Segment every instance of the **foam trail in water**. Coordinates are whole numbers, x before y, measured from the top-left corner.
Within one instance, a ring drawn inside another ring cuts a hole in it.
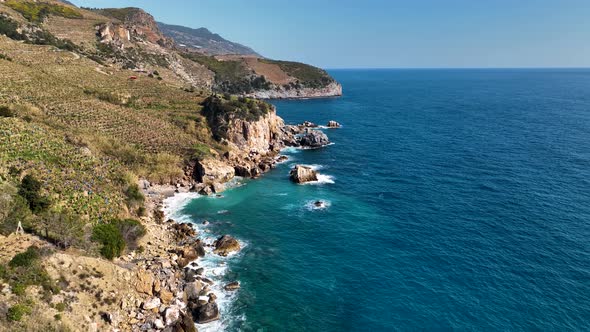
[[[216,295],[221,319],[216,321],[205,324],[197,324],[198,330],[207,332],[218,331],[223,331],[227,329],[229,322],[240,321],[244,321],[246,316],[241,316],[237,317],[231,313],[232,304],[238,296],[239,291],[227,291],[223,288],[226,282],[224,279],[228,269],[228,264],[231,260],[240,259],[240,253],[236,253],[223,257],[213,254],[213,246],[205,246],[206,256],[195,261],[198,266],[205,269],[203,276],[213,281],[214,285],[210,286],[210,290]],[[179,222],[191,222],[196,229],[204,227],[197,224],[197,221],[192,219],[189,215],[183,214],[183,209],[194,199],[198,199],[204,196],[193,193],[181,193],[168,198],[164,200],[164,206],[163,210],[166,218],[171,218]],[[201,240],[206,244],[212,245],[218,236],[201,232]],[[238,239],[242,250],[249,244]]]

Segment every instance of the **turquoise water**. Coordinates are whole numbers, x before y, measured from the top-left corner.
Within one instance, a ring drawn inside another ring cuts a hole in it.
[[[213,235],[231,233],[247,245],[240,255],[228,260],[225,280],[240,280],[242,288],[224,310],[226,319],[223,323],[227,330],[265,331],[506,330],[590,330],[590,70],[390,70],[344,71],[331,72],[344,85],[344,98],[274,102],[280,115],[290,124],[307,120],[322,124],[332,119],[343,123],[343,129],[325,131],[335,144],[319,150],[287,152],[291,159],[260,179],[225,193],[223,198],[197,198],[181,211],[199,224],[204,218],[212,223],[203,229]],[[288,181],[288,168],[295,163],[315,165],[327,177],[322,185],[295,185]],[[319,199],[329,202],[327,209],[312,209],[310,203]]]

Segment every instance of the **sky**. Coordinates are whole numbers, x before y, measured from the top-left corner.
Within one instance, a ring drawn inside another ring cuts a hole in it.
[[[229,40],[249,46],[265,57],[276,59],[299,61],[326,68],[483,68],[522,67],[590,67],[590,0],[584,0],[312,0],[70,0],[77,5],[89,7],[140,7],[152,14],[158,21],[197,28],[205,27]]]

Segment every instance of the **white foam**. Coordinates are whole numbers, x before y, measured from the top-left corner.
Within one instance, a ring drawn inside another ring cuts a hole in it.
[[[300,153],[303,149],[300,147],[288,147],[281,149],[281,153],[290,154],[296,153]]]
[[[228,262],[232,260],[236,260],[241,258],[241,251],[237,253],[231,253],[226,257],[222,257],[214,254],[212,245],[218,236],[207,234],[204,231],[201,235],[201,239],[205,245],[205,250],[207,253],[204,258],[195,260],[199,267],[203,267],[204,271],[203,276],[215,282],[210,286],[210,290],[216,295],[221,319],[216,321],[205,324],[196,324],[199,331],[209,332],[226,330],[230,322],[236,321],[245,321],[245,315],[236,316],[231,313],[232,304],[237,298],[239,291],[227,291],[223,288],[227,282],[224,278],[228,270]],[[166,218],[171,218],[179,222],[191,222],[196,229],[203,226],[198,224],[188,216],[182,213],[183,209],[191,200],[204,197],[195,193],[180,193],[164,200],[164,212]],[[249,244],[238,239],[242,251]]]
[[[330,175],[321,174],[317,174],[318,181],[312,181],[304,183],[302,184],[307,185],[316,185],[331,184],[335,184],[334,177]]]
[[[170,218],[180,222],[190,222],[192,221],[189,216],[182,214],[184,207],[193,200],[203,196],[196,193],[178,193],[173,196],[166,198],[163,202],[164,204],[163,209],[166,219]]]

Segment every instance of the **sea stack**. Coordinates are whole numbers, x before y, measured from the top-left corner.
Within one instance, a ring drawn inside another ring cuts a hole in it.
[[[328,122],[327,127],[330,128],[340,128],[341,126],[341,124],[333,120],[332,120]]]
[[[304,183],[318,180],[317,173],[317,172],[310,167],[301,165],[296,165],[290,172],[290,180],[296,183]]]
[[[327,145],[330,143],[329,139],[326,134],[318,130],[309,130],[304,133],[300,140],[300,144],[304,147],[317,148]]]

